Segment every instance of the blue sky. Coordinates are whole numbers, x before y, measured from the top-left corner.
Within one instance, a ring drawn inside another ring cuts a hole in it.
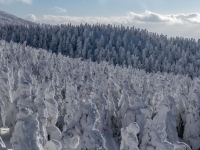
[[[30,14],[34,14],[39,17],[43,15],[61,15],[53,9],[51,8],[58,7],[66,9],[66,14],[73,16],[107,16],[105,17],[112,16],[120,16],[124,15],[128,12],[142,13],[146,10],[161,14],[167,14],[192,13],[196,12],[200,13],[199,5],[200,7],[200,1],[194,0],[138,0],[0,0],[0,10],[2,10],[16,15],[23,18]],[[9,1],[7,3],[4,1]]]
[[[165,34],[169,36],[175,36],[192,37],[197,39],[200,38],[200,31],[196,31],[200,29],[200,1],[194,0],[0,0],[0,10],[2,10],[15,15],[19,17],[28,19],[37,22],[49,23],[53,24],[68,23],[72,23],[76,24],[83,23],[87,22],[93,24],[97,23],[112,24],[122,24],[126,26],[133,26],[146,29],[152,32],[156,32],[159,34]]]

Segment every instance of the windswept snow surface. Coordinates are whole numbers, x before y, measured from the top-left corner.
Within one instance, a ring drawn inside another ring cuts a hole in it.
[[[0,91],[9,91],[2,96],[8,98],[2,100],[2,104],[1,115],[1,121],[10,129],[11,141],[14,150],[20,150],[24,149],[33,150],[62,149],[61,150],[136,150],[198,150],[200,147],[199,141],[200,137],[199,125],[200,127],[200,78],[191,79],[190,77],[165,73],[150,73],[130,67],[123,67],[110,65],[106,62],[102,62],[98,63],[65,57],[60,54],[56,55],[41,49],[36,49],[23,45],[12,43],[7,43],[4,41],[0,41],[0,72],[3,78],[0,78]],[[8,145],[5,137],[2,135],[5,145]]]

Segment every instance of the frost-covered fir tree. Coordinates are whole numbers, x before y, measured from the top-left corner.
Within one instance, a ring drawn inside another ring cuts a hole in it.
[[[37,119],[38,115],[37,112],[33,112],[33,108],[32,107],[34,106],[32,97],[31,96],[31,89],[32,79],[28,72],[30,72],[29,68],[24,68],[19,71],[19,81],[20,91],[19,95],[20,95],[18,100],[16,103],[18,110],[18,112],[16,116],[16,121],[17,121],[12,135],[11,142],[13,146],[13,148],[17,150],[26,149],[38,150],[42,150],[43,148],[40,142],[39,141],[40,136],[39,135],[39,123]]]
[[[135,139],[135,146],[141,149],[190,149],[189,146],[198,146],[193,139],[196,134],[193,133],[193,128],[197,128],[198,120],[198,89],[198,79],[192,79],[187,76],[164,73],[148,73],[144,70],[139,70],[131,67],[113,66],[106,62],[97,63],[89,61],[84,61],[63,56],[60,54],[56,55],[41,49],[38,50],[27,46],[13,43],[7,43],[4,41],[0,41],[0,51],[5,61],[0,61],[0,67],[9,69],[4,75],[9,84],[4,84],[4,90],[9,91],[10,98],[9,105],[6,115],[5,125],[10,128],[12,135],[11,142],[16,149],[27,147],[38,149],[46,149],[50,148],[63,149],[120,149],[120,147],[126,147],[132,143],[126,142],[125,137],[132,139],[137,135],[138,143]],[[133,122],[137,123],[137,134],[131,125]],[[141,36],[138,30],[135,34],[142,37],[146,37],[145,30]],[[148,49],[145,53],[146,57],[152,51]],[[32,145],[24,140],[26,138],[32,141]],[[122,41],[119,36],[119,46]],[[33,128],[33,130],[26,132],[29,128]],[[152,35],[155,39],[159,36]],[[132,128],[129,132],[129,124]],[[67,33],[70,36],[71,30]],[[123,30],[123,28],[118,28],[118,30]],[[127,37],[124,43],[127,43]],[[100,27],[105,30],[105,27]],[[142,46],[142,41],[139,46]],[[186,141],[188,145],[183,142]]]
[[[131,123],[130,125],[125,128],[123,128],[121,129],[122,139],[120,147],[120,150],[139,150],[138,147],[138,142],[137,135],[139,132],[139,125],[138,127],[137,123]]]

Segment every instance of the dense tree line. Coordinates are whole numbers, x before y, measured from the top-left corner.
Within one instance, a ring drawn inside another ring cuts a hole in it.
[[[167,38],[167,36],[151,33],[145,30],[132,27],[128,27],[111,25],[91,25],[87,24],[83,25],[57,25],[57,26],[42,24],[32,24],[30,23],[25,25],[8,23],[0,23],[0,39],[6,40],[8,42],[12,41],[18,43],[25,43],[29,46],[49,50],[56,54],[60,53],[73,58],[82,58],[82,60],[90,59],[97,62],[106,61],[110,64],[124,66],[133,66],[134,68],[143,69],[149,72],[171,72],[175,74],[187,74],[191,77],[195,77],[200,76],[200,41],[197,42],[193,39],[187,39],[178,37],[174,38]]]

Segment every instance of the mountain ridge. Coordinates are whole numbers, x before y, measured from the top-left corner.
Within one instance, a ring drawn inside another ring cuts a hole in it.
[[[23,19],[14,15],[0,10],[0,21],[3,21],[7,23],[11,23],[15,22],[16,23],[21,24],[34,23],[25,19]]]

